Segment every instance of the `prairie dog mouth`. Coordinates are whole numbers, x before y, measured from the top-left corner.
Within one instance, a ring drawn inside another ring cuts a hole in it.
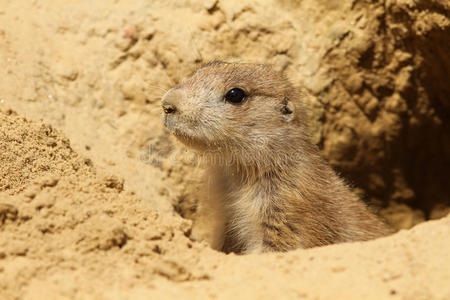
[[[191,136],[195,134],[194,129],[192,129],[188,127],[183,123],[185,122],[180,121],[179,118],[175,118],[174,116],[167,116],[167,114],[164,118],[164,125],[176,136],[184,136],[186,137]]]
[[[208,148],[206,143],[201,139],[194,135],[192,135],[183,131],[177,129],[172,131],[173,135],[181,142],[187,146],[196,150],[203,151],[207,150]]]
[[[173,117],[170,117],[166,115],[164,115],[164,124],[169,130],[174,131],[175,131],[176,125],[177,122],[174,119],[173,121]]]
[[[198,133],[195,128],[191,128],[187,126],[181,121],[173,116],[167,116],[167,114],[164,118],[164,124],[179,141],[188,146],[199,150],[205,148],[204,142],[198,137]]]

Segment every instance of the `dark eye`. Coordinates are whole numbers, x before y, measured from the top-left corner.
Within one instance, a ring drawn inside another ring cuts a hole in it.
[[[238,88],[234,88],[230,90],[225,94],[225,100],[231,103],[236,104],[242,103],[246,96],[245,92],[242,89]]]

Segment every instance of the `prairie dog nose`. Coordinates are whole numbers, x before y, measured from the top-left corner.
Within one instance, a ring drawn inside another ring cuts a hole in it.
[[[162,106],[165,114],[172,114],[178,111],[178,106],[179,102],[182,97],[182,94],[180,90],[175,88],[176,89],[171,89],[163,96],[162,101]]]
[[[163,110],[165,114],[170,114],[175,113],[177,109],[176,108],[174,105],[170,104],[164,104],[163,102],[162,108],[163,106]]]

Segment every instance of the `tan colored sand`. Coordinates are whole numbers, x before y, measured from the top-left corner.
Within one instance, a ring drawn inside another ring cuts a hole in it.
[[[131,192],[123,190],[123,182],[115,176],[98,174],[89,161],[76,154],[65,139],[50,126],[28,121],[13,114],[1,114],[1,148],[10,154],[9,159],[2,156],[1,178],[16,178],[15,191],[8,189],[0,194],[0,288],[4,298],[44,299],[61,297],[106,299],[111,298],[128,299],[144,298],[215,297],[225,299],[232,297],[237,299],[284,297],[377,299],[398,296],[407,299],[447,299],[450,295],[450,269],[448,265],[450,258],[450,217],[418,226],[414,229],[372,242],[339,245],[317,249],[299,250],[290,253],[244,256],[226,255],[213,251],[205,244],[190,241],[186,236],[190,229],[190,222],[174,215],[158,213]],[[39,151],[38,159],[27,162],[32,171],[24,172],[19,161],[24,156],[22,150],[32,154],[34,149]],[[47,170],[46,165],[60,166],[52,170]]]
[[[405,0],[378,2],[352,1],[140,1],[13,1],[0,0],[0,299],[138,299],[203,298],[410,299],[450,299],[450,217],[443,217],[449,212],[450,148],[449,121],[450,102],[448,86],[450,59],[446,53],[450,46],[450,4],[440,1],[421,2]],[[188,74],[200,63],[217,58],[273,63],[278,68],[285,70],[293,82],[304,84],[315,97],[311,101],[316,141],[332,164],[357,186],[357,190],[397,228],[409,228],[429,218],[441,220],[429,221],[380,240],[274,254],[242,256],[227,255],[211,250],[207,243],[192,240],[208,231],[208,223],[202,219],[200,169],[189,164],[189,153],[168,136],[160,121],[159,98],[166,89]]]

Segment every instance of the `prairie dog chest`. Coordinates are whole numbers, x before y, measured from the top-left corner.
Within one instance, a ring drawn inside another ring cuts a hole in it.
[[[267,206],[270,201],[270,196],[266,194],[260,184],[253,184],[251,185],[242,185],[229,193],[226,205],[227,209],[229,231],[236,239],[238,243],[244,247],[249,252],[261,248],[262,244],[263,236],[262,228],[261,227],[262,217]]]

